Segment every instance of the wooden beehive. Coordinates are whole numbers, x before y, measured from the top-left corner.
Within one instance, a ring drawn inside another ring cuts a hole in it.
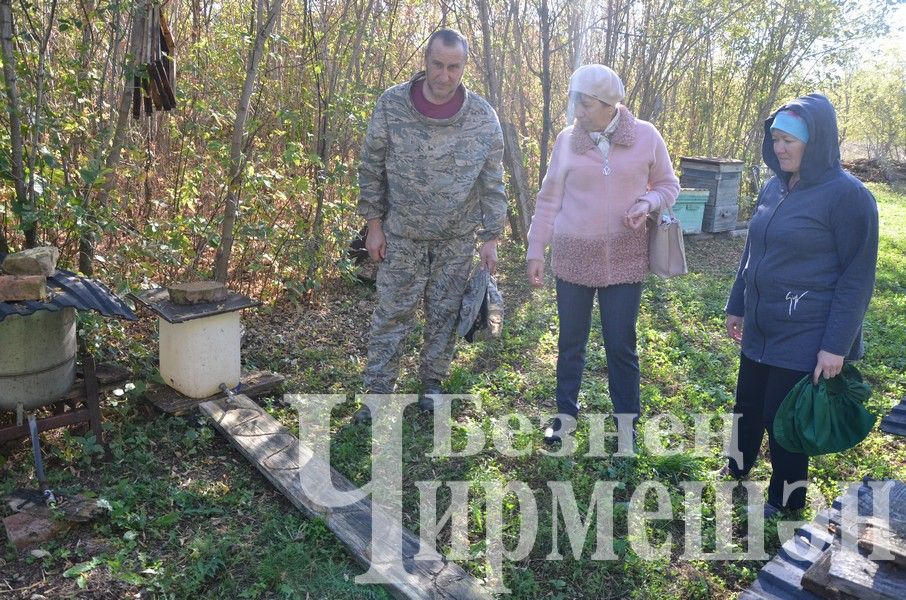
[[[704,206],[704,212],[702,226],[702,230],[708,232],[717,232],[730,231],[735,229],[737,224],[739,206],[735,205],[722,205],[718,206],[708,205]]]
[[[707,189],[710,197],[706,203],[702,228],[705,232],[720,232],[735,229],[738,215],[738,205],[743,164],[741,160],[707,157],[681,157],[682,174],[680,178],[680,186]]]

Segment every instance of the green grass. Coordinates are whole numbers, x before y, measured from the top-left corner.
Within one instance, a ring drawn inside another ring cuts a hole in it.
[[[532,488],[539,511],[538,533],[532,552],[521,560],[504,562],[503,577],[514,598],[646,598],[679,599],[732,598],[752,583],[764,561],[683,561],[683,481],[709,481],[722,462],[717,448],[705,457],[686,452],[661,458],[644,451],[638,458],[588,457],[588,426],[583,422],[578,433],[579,452],[564,458],[542,457],[538,423],[554,409],[557,320],[552,285],[534,292],[525,285],[520,249],[503,247],[500,283],[508,306],[503,339],[459,345],[447,391],[474,394],[482,400],[482,411],[463,405],[453,412],[459,424],[482,428],[489,440],[483,452],[467,458],[427,458],[432,444],[432,418],[411,407],[404,426],[404,522],[410,529],[419,529],[418,480],[470,481],[469,558],[460,563],[479,579],[489,576],[484,535],[487,512],[481,481],[524,481]],[[111,515],[42,547],[51,554],[43,559],[17,555],[9,545],[2,549],[0,567],[19,574],[14,587],[55,591],[60,598],[86,587],[88,597],[123,597],[146,589],[159,598],[390,598],[384,589],[354,585],[353,577],[365,571],[352,561],[322,522],[305,519],[206,423],[148,415],[137,390],[107,401],[105,423],[113,459],[102,463],[93,440],[76,432],[44,434],[44,448],[52,486],[62,492],[90,491],[111,502]],[[744,240],[721,237],[686,242],[691,274],[680,279],[646,281],[638,328],[642,375],[643,428],[652,415],[674,414],[687,428],[671,442],[691,445],[692,414],[726,412],[732,407],[739,348],[723,334],[723,306]],[[288,375],[290,391],[348,393],[349,399],[334,414],[332,452],[335,467],[361,485],[371,473],[369,428],[347,425],[357,406],[351,394],[360,391],[365,339],[374,293],[365,286],[341,283],[319,304],[300,312],[268,307],[246,323],[250,339],[243,358],[248,365],[272,368]],[[875,391],[867,407],[882,416],[906,394],[906,193],[885,186],[872,186],[881,210],[881,243],[876,290],[865,325],[867,355],[859,366]],[[574,560],[560,522],[560,561],[547,560],[553,529],[549,481],[570,482],[583,515],[596,481],[621,481],[613,501],[616,561],[590,560],[595,538],[592,525],[582,556]],[[906,479],[906,445],[875,429],[862,444],[844,453],[816,458],[811,462],[812,497],[827,502],[841,493],[836,482],[886,478]],[[633,489],[648,479],[662,482],[668,490],[673,518],[649,523],[647,530],[654,541],[673,537],[673,553],[655,562],[637,556],[627,538],[629,505]],[[605,358],[596,315],[580,399],[587,412],[610,412]],[[517,446],[532,448],[527,456],[504,458],[491,444],[492,420],[512,412],[529,416],[534,430],[517,437]],[[4,450],[0,493],[32,484],[33,469],[26,441]],[[417,335],[411,335],[403,365],[401,392],[416,392]],[[511,496],[503,508],[506,547],[515,547],[520,512]],[[714,536],[713,493],[706,493],[703,515],[705,540]],[[134,365],[154,364],[138,345],[119,345]],[[276,403],[266,403],[274,416],[295,429],[296,414]],[[745,530],[744,510],[734,508],[736,534]],[[776,527],[769,525],[767,552],[777,550]],[[440,488],[438,512],[449,504],[450,490]],[[770,469],[762,461],[752,476],[765,481]],[[449,550],[450,534],[447,528],[440,535],[440,546]]]

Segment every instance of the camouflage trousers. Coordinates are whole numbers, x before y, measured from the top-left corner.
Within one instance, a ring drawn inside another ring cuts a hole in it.
[[[469,278],[475,251],[475,243],[471,238],[434,241],[413,240],[386,234],[387,245],[385,259],[379,265],[377,276],[377,305],[372,318],[367,364],[364,376],[365,390],[374,393],[392,393],[398,375],[400,358],[404,339],[414,325],[415,312],[419,302],[423,299],[426,319],[419,373],[422,381],[429,379],[442,380],[447,376],[453,355],[455,343],[455,328],[461,303]]]

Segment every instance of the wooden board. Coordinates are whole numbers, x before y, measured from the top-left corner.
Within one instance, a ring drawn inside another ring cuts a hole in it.
[[[872,518],[867,522],[864,530],[858,541],[858,546],[870,554],[876,549],[880,552],[886,553],[893,556],[893,563],[906,570],[906,538],[902,533],[889,529],[890,522]]]
[[[830,578],[828,573],[830,566],[832,550],[828,548],[814,564],[805,571],[802,578],[802,585],[803,589],[830,600],[853,600],[854,597],[840,590]]]
[[[198,399],[190,398],[163,384],[148,386],[145,396],[154,406],[163,412],[179,416],[192,411],[204,402],[226,398],[226,394],[220,393],[206,398]],[[267,371],[254,371],[242,374],[237,392],[250,397],[257,397],[265,395],[277,389],[283,382],[285,378],[281,375]]]
[[[864,600],[902,600],[906,595],[906,571],[896,566],[890,561],[873,561],[859,553],[841,548],[831,550],[828,578],[834,588]]]
[[[883,515],[885,521],[885,526],[901,536],[906,537],[906,483],[893,480],[884,481],[878,492],[887,496],[889,502],[889,515]],[[874,502],[872,488],[864,484],[858,488],[858,513],[862,518],[873,516]],[[832,506],[831,518],[833,523],[838,524],[841,530],[845,527],[846,533],[854,539],[858,539],[861,533],[861,528],[857,524],[843,524],[841,514],[843,497],[835,500]],[[847,501],[852,501],[852,490],[846,496]],[[874,482],[876,486],[878,482]]]
[[[198,408],[211,419],[216,429],[228,439],[291,503],[308,516],[321,518],[358,563],[366,567],[370,566],[371,522],[375,509],[368,498],[349,507],[332,509],[319,505],[304,494],[298,476],[299,461],[315,460],[309,450],[287,429],[247,397],[241,395],[228,399],[204,402]],[[397,582],[387,588],[396,598],[424,600],[430,599],[457,600],[488,599],[492,597],[475,579],[456,564],[445,560],[414,561],[411,557],[417,553],[420,543],[418,537],[403,528],[402,538],[403,558],[402,565],[386,564],[387,579]],[[335,488],[351,491],[355,487],[341,474],[327,465]]]
[[[801,587],[794,591],[792,591],[785,586],[779,586],[766,580],[760,578],[755,581],[751,587],[740,594],[739,600],[822,600],[822,597],[802,589]]]

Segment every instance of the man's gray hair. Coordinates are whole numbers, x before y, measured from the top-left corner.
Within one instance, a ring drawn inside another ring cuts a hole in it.
[[[462,47],[466,58],[468,58],[468,43],[465,37],[459,31],[448,28],[440,28],[432,33],[428,39],[425,48],[425,57],[429,54],[433,41],[438,40],[446,46],[452,46],[458,44]]]

